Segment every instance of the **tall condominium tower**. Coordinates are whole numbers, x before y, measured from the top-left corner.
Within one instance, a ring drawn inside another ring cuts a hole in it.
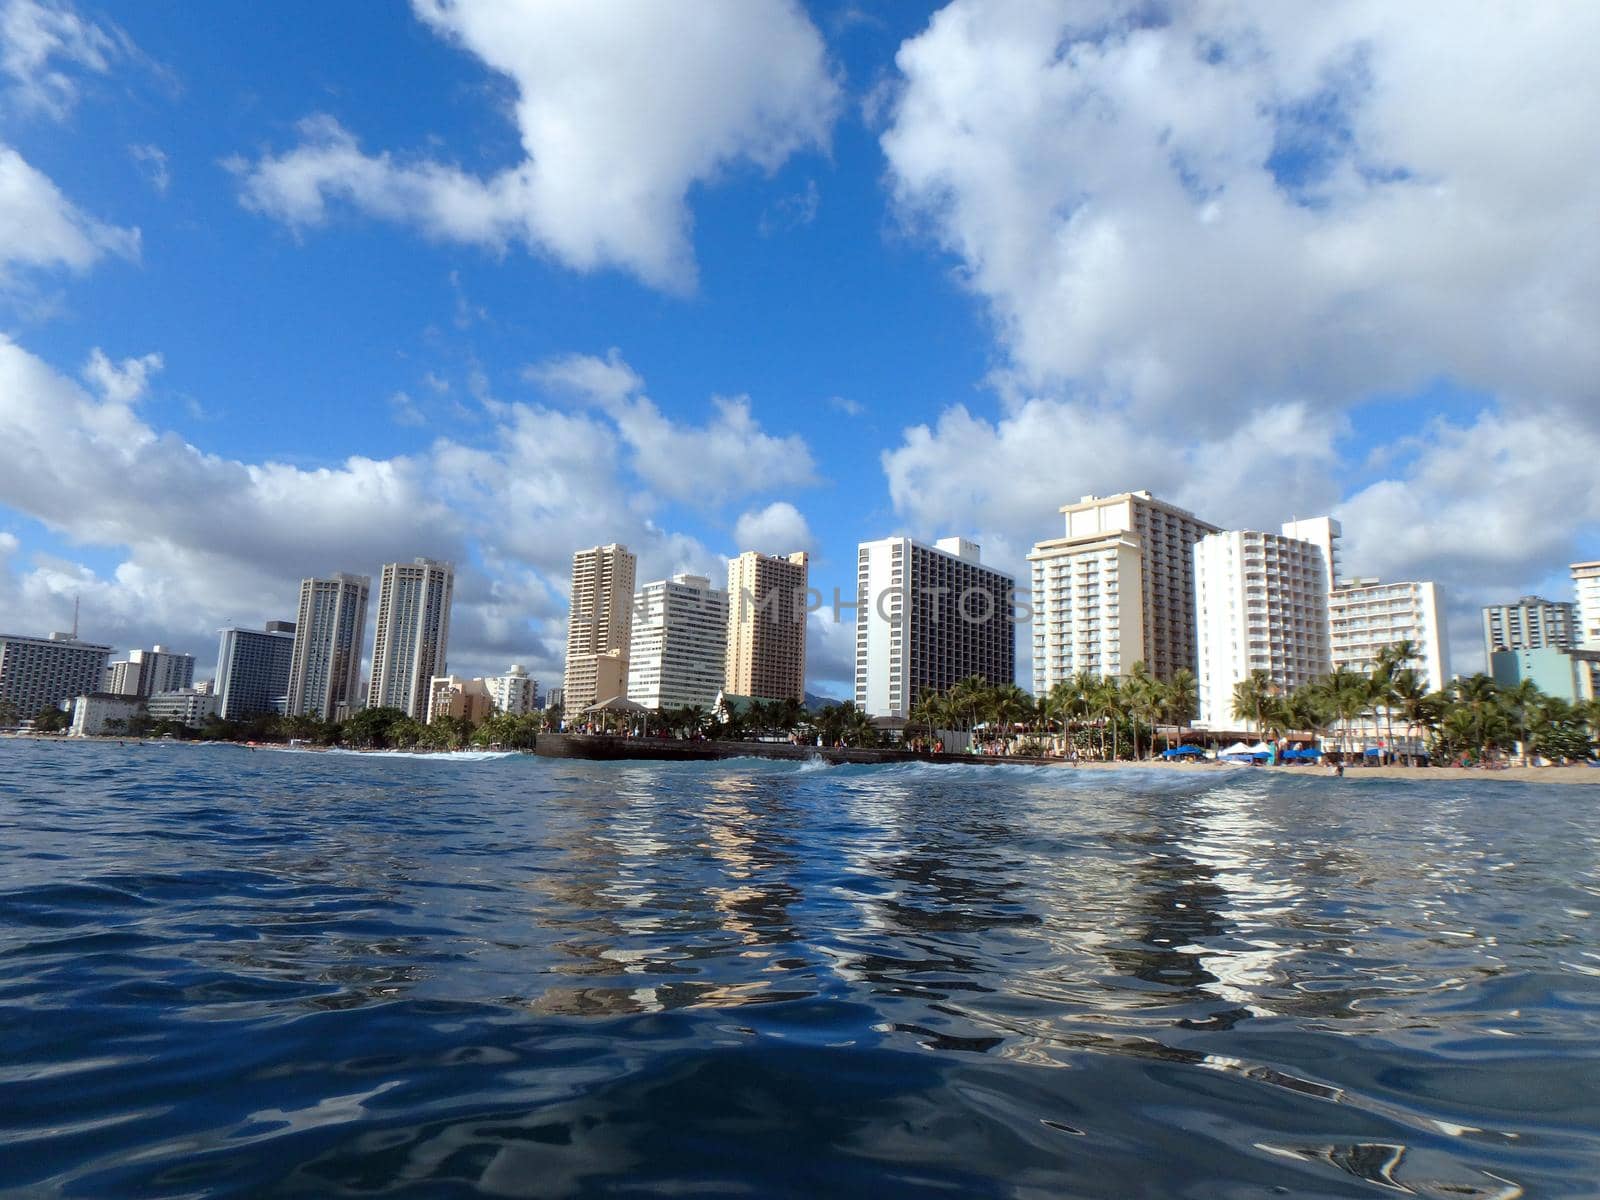
[[[287,709],[288,715],[311,715],[326,720],[344,719],[359,703],[359,676],[371,577],[340,573],[326,579],[306,579],[302,583],[291,661]]]
[[[45,707],[57,708],[65,701],[79,696],[99,692],[112,647],[81,641],[73,633],[54,633],[47,638],[0,634],[0,709],[10,710],[1,720],[32,720]]]
[[[1577,647],[1579,639],[1577,609],[1573,603],[1552,601],[1536,596],[1523,596],[1516,603],[1488,606],[1482,609],[1484,644],[1486,659],[1498,651],[1552,649],[1570,650]]]
[[[729,561],[727,648],[724,690],[731,694],[769,700],[804,699],[809,554],[800,551],[781,558],[748,551]]]
[[[628,670],[627,699],[650,708],[710,707],[724,684],[728,617],[728,593],[711,587],[708,577],[681,573],[671,579],[646,583],[634,595]]]
[[[261,630],[232,627],[221,630],[215,684],[220,716],[225,720],[244,720],[274,712],[286,702],[294,644],[295,625],[291,622],[271,621]]]
[[[1233,711],[1233,688],[1254,670],[1265,670],[1276,688],[1285,693],[1330,673],[1332,666],[1329,623],[1330,562],[1336,562],[1337,522],[1325,518],[1316,524],[1321,536],[1315,543],[1290,536],[1287,531],[1313,523],[1290,522],[1282,534],[1247,531],[1217,532],[1202,538],[1194,548],[1200,703],[1200,722],[1213,728],[1248,727]]]
[[[1330,649],[1332,668],[1370,672],[1381,650],[1410,641],[1417,651],[1409,664],[1428,691],[1441,691],[1449,679],[1448,640],[1439,588],[1435,583],[1425,581],[1384,583],[1374,578],[1342,579],[1329,596]]]
[[[446,674],[454,566],[449,563],[418,557],[410,563],[393,563],[383,566],[372,656],[372,672],[368,693],[368,708],[395,707],[419,722],[428,718],[431,679]]]
[[[995,685],[1015,682],[1015,654],[1014,578],[981,564],[978,544],[959,537],[942,538],[931,547],[902,536],[859,544],[855,676],[855,704],[875,716],[905,717],[923,694],[944,692],[960,680],[976,675]]]
[[[1578,629],[1576,635],[1582,649],[1600,651],[1600,560],[1571,564],[1571,571],[1577,596]]]
[[[1218,528],[1142,490],[1103,498],[1092,496],[1062,507],[1066,536],[1037,543],[1028,557],[1032,567],[1034,691],[1039,695],[1080,671],[1099,676],[1122,676],[1141,660],[1159,679],[1196,666],[1193,546]]]
[[[622,544],[610,544],[574,552],[564,684],[565,713],[572,718],[593,704],[623,696],[626,691],[630,627],[637,558]]]

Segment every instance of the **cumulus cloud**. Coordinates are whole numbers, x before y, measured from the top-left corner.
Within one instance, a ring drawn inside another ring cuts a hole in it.
[[[18,269],[63,269],[81,273],[108,254],[135,260],[139,256],[139,230],[114,227],[88,216],[68,200],[47,176],[35,168],[10,146],[0,142],[0,286],[8,283]]]
[[[786,501],[776,501],[763,508],[742,513],[735,524],[734,539],[741,551],[753,549],[768,554],[788,554],[798,550],[815,551],[816,540],[803,514],[792,504]]]
[[[217,456],[156,427],[139,411],[151,378],[164,362],[156,353],[117,361],[96,349],[76,382],[5,336],[0,336],[0,436],[9,469],[0,473],[0,506],[35,519],[71,544],[117,550],[121,559],[108,571],[48,555],[19,563],[14,536],[0,550],[0,625],[33,628],[84,598],[85,632],[125,647],[159,641],[184,645],[208,665],[219,625],[291,616],[298,579],[340,569],[375,575],[383,563],[425,554],[458,564],[457,604],[452,620],[452,667],[477,672],[523,660],[546,681],[559,677],[571,553],[581,546],[621,540],[638,553],[641,580],[687,570],[716,577],[725,571],[723,554],[662,523],[662,501],[634,469],[616,419],[596,404],[571,411],[537,404],[495,402],[479,441],[442,438],[420,453],[383,459],[355,456],[321,467]],[[668,420],[663,435],[680,440],[683,431]]]
[[[688,290],[695,277],[686,194],[743,163],[771,172],[799,150],[825,146],[840,96],[821,37],[795,0],[702,0],[687,10],[641,0],[598,6],[583,0],[551,0],[534,6],[499,0],[413,0],[415,12],[434,32],[478,58],[517,89],[513,112],[524,152],[523,161],[486,178],[433,158],[367,152],[335,118],[321,114],[302,122],[298,146],[253,162],[235,161],[246,206],[298,228],[324,223],[331,200],[343,202],[377,217],[415,225],[431,237],[495,248],[520,242],[580,271],[617,266],[662,289]]]
[[[1538,398],[1587,398],[1600,366],[1600,244],[1591,231],[1600,203],[1600,159],[1570,149],[1587,142],[1600,91],[1590,49],[1600,38],[1600,7],[1478,7],[1468,22],[1447,4],[1328,3],[1308,12],[1264,0],[1159,6],[955,0],[897,54],[902,84],[882,140],[900,213],[959,260],[968,286],[988,303],[1011,366],[1031,388],[1064,383],[1156,413],[1248,414],[1256,404],[1303,396],[1342,402],[1380,388],[1405,389],[1445,371],[1466,384]]]
[[[590,401],[607,413],[630,452],[632,469],[661,496],[700,507],[717,507],[737,496],[814,483],[815,464],[807,444],[799,435],[779,436],[767,433],[753,416],[749,397],[711,397],[712,414],[703,426],[690,426],[667,417],[643,391],[642,380],[614,349],[604,359],[586,355],[563,356],[526,369],[525,376],[543,387]]]
[[[1147,488],[1220,524],[1273,529],[1287,516],[1331,511],[1345,522],[1347,567],[1365,574],[1442,580],[1462,629],[1471,606],[1550,576],[1600,525],[1592,472],[1600,414],[1594,399],[1600,344],[1586,332],[1600,324],[1600,244],[1588,232],[1600,203],[1600,159],[1572,154],[1600,100],[1586,47],[1600,34],[1600,11],[1477,9],[1470,23],[1433,4],[1329,3],[1309,13],[1262,1],[1171,6],[953,0],[896,56],[900,76],[881,138],[895,207],[910,231],[955,256],[963,283],[986,304],[1001,352],[996,416],[958,406],[906,431],[882,459],[894,507],[925,537],[973,522],[989,556],[1016,570],[1027,545],[1056,531],[1055,507],[1086,494]],[[1443,420],[1418,402],[1362,408],[1374,395],[1403,395],[1439,378],[1496,397],[1474,421]]]

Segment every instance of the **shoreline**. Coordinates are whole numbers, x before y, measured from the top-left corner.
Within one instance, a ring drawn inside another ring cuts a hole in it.
[[[1329,779],[1324,767],[1249,766],[1203,762],[1149,760],[1108,762],[1081,760],[1075,763],[1052,758],[926,753],[895,750],[847,750],[775,743],[691,742],[608,738],[603,752],[592,744],[565,750],[507,751],[535,757],[611,762],[674,761],[718,761],[754,757],[800,762],[815,758],[837,764],[880,765],[917,761],[933,765],[1010,765],[1093,771],[1151,770],[1179,773],[1284,773]],[[1490,781],[1569,785],[1600,785],[1600,768],[1578,765],[1498,768],[1375,766],[1348,766],[1342,779],[1432,782]],[[224,746],[239,749],[291,749],[285,744],[175,739],[137,739],[104,735],[77,737],[23,731],[0,733],[0,741],[8,740],[134,746]],[[384,755],[395,751],[335,747],[345,753]],[[481,750],[403,753],[442,757]],[[546,735],[541,737],[563,740],[593,735]],[[331,748],[300,747],[312,753]]]

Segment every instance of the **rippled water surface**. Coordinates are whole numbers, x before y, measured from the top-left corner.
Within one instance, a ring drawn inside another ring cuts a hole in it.
[[[461,760],[0,742],[0,1193],[33,1196],[873,1195],[1590,1197],[1600,1192],[1599,788],[1326,779],[1267,771],[1109,773],[1025,768],[576,764],[519,757]]]

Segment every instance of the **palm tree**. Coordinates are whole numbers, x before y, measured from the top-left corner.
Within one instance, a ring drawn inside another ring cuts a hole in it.
[[[961,680],[950,689],[947,698],[953,710],[965,723],[969,736],[979,722],[988,698],[989,689],[986,681],[980,676],[973,675]]]
[[[1341,729],[1341,747],[1347,754],[1351,747],[1352,735],[1351,724],[1366,715],[1372,707],[1372,688],[1370,679],[1363,673],[1347,668],[1340,668],[1320,681],[1325,691],[1331,711]]]
[[[1254,725],[1257,734],[1266,734],[1267,723],[1276,687],[1268,671],[1256,668],[1234,685],[1232,696],[1232,711],[1235,718]]]
[[[1135,760],[1140,760],[1140,720],[1147,720],[1152,726],[1152,742],[1154,732],[1153,727],[1161,708],[1160,683],[1150,675],[1144,661],[1134,662],[1123,685],[1123,693],[1127,709],[1132,718]]]
[[[1454,701],[1467,716],[1475,733],[1473,744],[1481,764],[1484,758],[1495,729],[1504,715],[1500,705],[1499,689],[1490,676],[1480,673],[1457,681],[1452,688]]]
[[[1169,724],[1184,725],[1193,719],[1198,710],[1198,682],[1194,674],[1185,667],[1177,671],[1167,683],[1162,715]]]
[[[1527,764],[1530,755],[1529,730],[1536,720],[1540,703],[1546,698],[1532,679],[1524,678],[1513,687],[1501,690],[1500,698],[1509,718],[1515,721],[1520,733],[1519,741],[1523,765]]]
[[[1120,718],[1124,710],[1124,702],[1120,679],[1112,675],[1099,679],[1093,694],[1094,709],[1102,716],[1101,739],[1101,758],[1105,759],[1105,724],[1110,723],[1111,739],[1111,761],[1115,761],[1119,756],[1118,728]]]

